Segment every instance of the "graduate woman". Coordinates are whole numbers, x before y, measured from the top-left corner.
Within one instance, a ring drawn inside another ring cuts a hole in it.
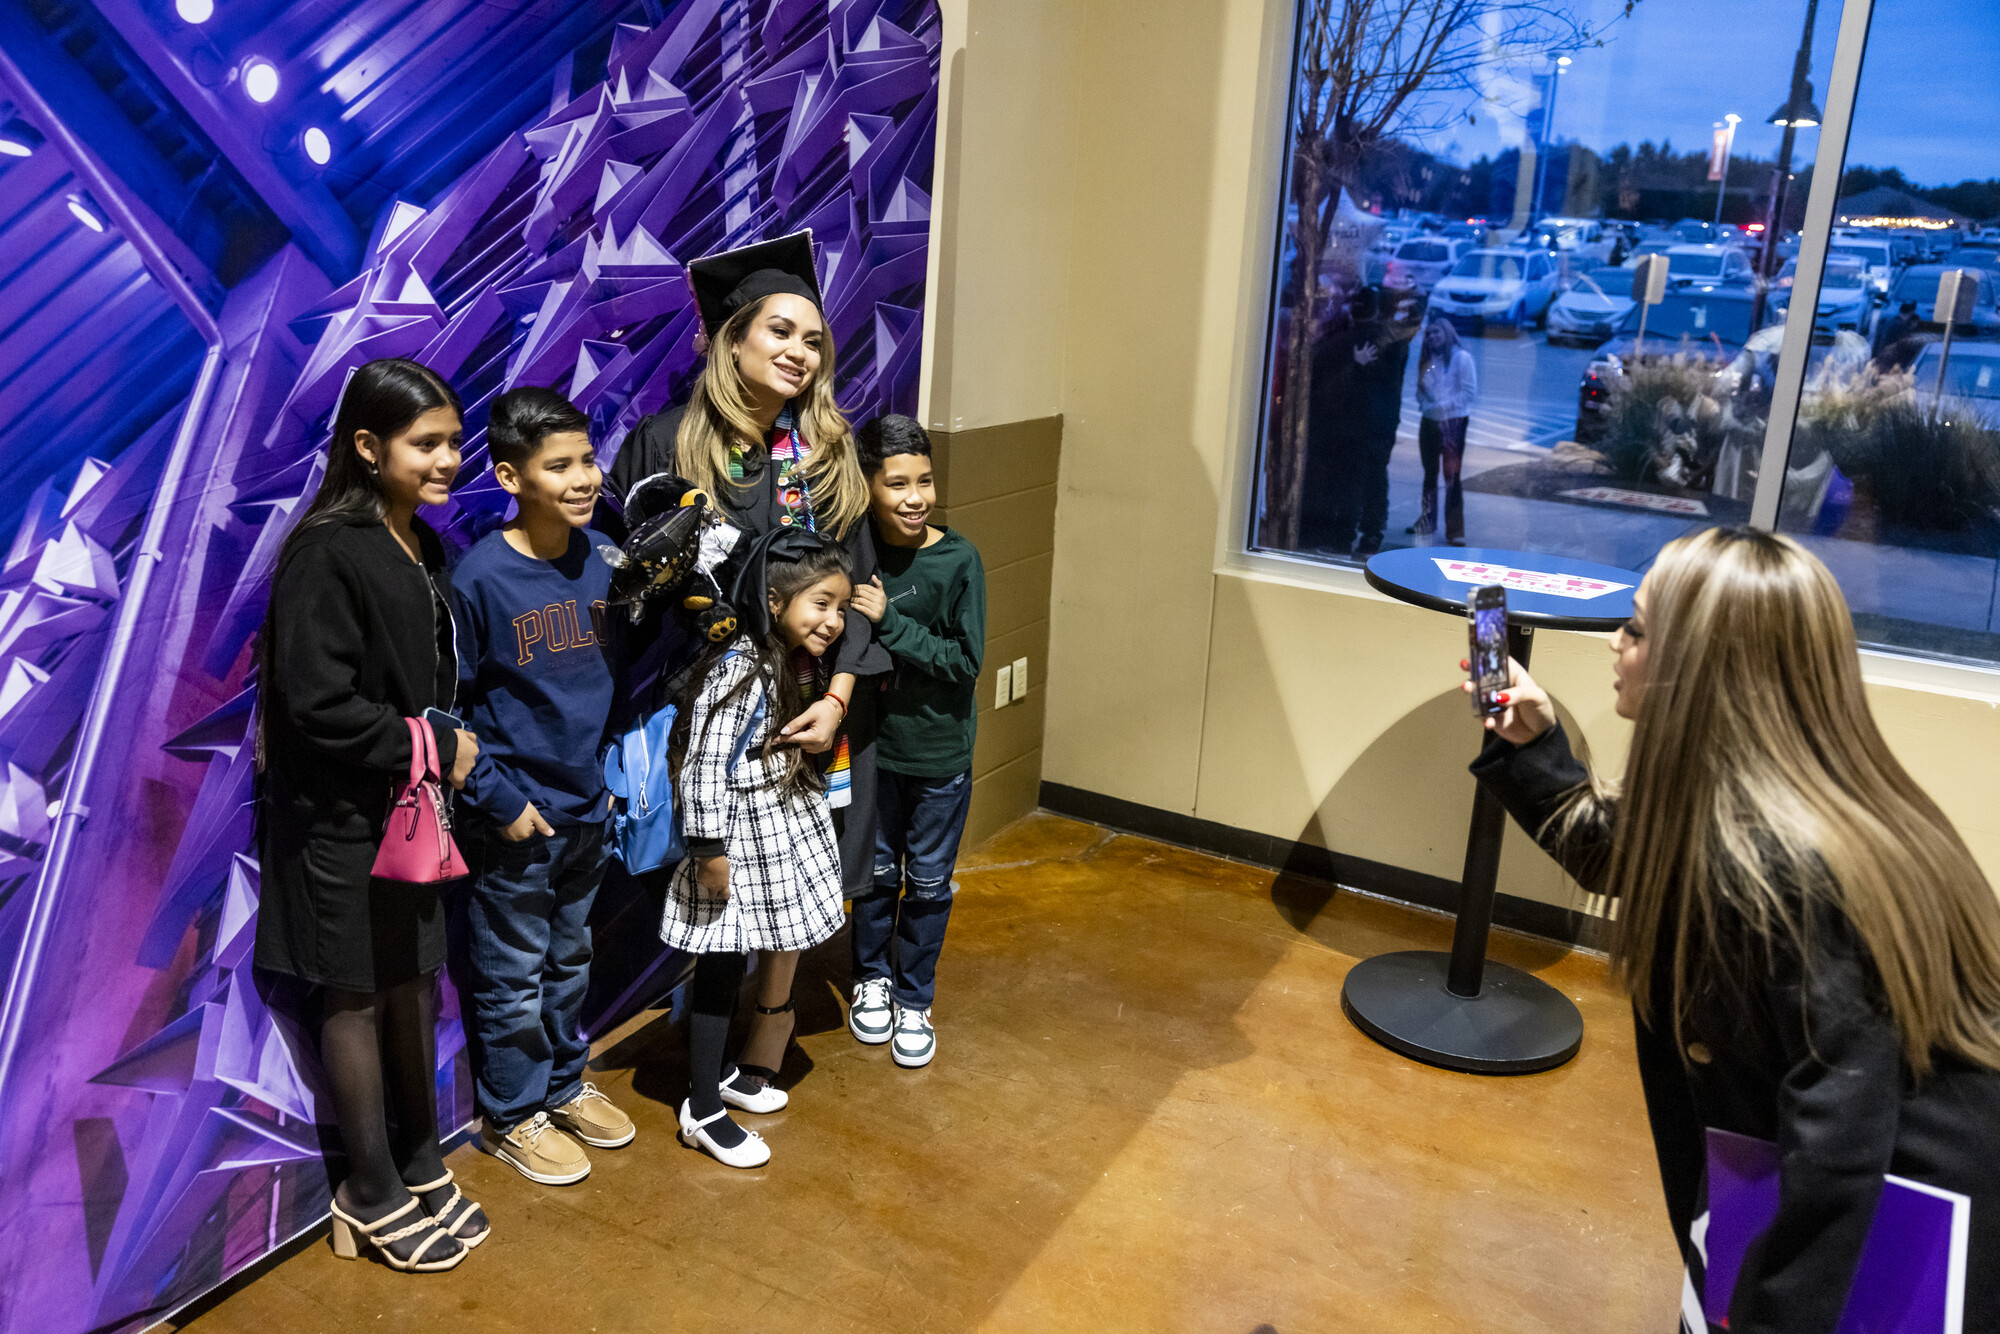
[[[335,1250],[350,1259],[365,1241],[397,1270],[451,1269],[488,1233],[484,1213],[460,1195],[441,1159],[435,1115],[436,971],[446,958],[445,920],[437,886],[374,879],[371,874],[396,779],[410,771],[413,738],[404,719],[452,709],[457,673],[444,553],[436,533],[415,515],[419,504],[443,504],[460,463],[461,401],[442,379],[414,361],[386,358],[355,370],[339,401],[324,482],[280,551],[261,647],[259,848],[262,880],[254,963],[321,989],[320,1049],[348,1167],[333,1196]],[[442,722],[432,724],[440,768],[459,787],[478,754],[472,734]]]
[[[1634,1000],[1639,1067],[1670,1215],[1693,1273],[1701,1274],[1695,1222],[1705,1210],[1706,1130],[1752,1135],[1778,1146],[1780,1187],[1775,1218],[1745,1254],[1728,1305],[1730,1334],[1829,1334],[1839,1323],[1888,1173],[1971,1197],[1964,1330],[2000,1330],[2000,903],[1953,827],[1892,756],[1869,711],[1849,610],[1827,568],[1788,537],[1739,528],[1701,532],[1664,547],[1637,595],[1637,615],[1612,638],[1618,713],[1636,724],[1621,782],[1594,775],[1576,759],[1546,695],[1516,663],[1506,711],[1495,719],[1474,774],[1588,889],[1620,896],[1613,958]]]
[[[688,267],[704,331],[704,362],[688,401],[642,420],[625,440],[605,480],[606,497],[631,519],[675,502],[677,485],[647,487],[653,479],[679,478],[712,496],[726,519],[740,532],[732,563],[758,539],[782,527],[804,527],[844,546],[855,583],[864,585],[878,568],[867,516],[868,484],[858,464],[851,429],[833,397],[835,352],[813,261],[810,233],[803,232],[693,261]],[[814,755],[843,744],[830,775],[845,889],[850,893],[872,886],[875,833],[874,695],[878,677],[892,666],[863,617],[849,617],[816,697],[780,734]],[[795,1026],[790,999],[797,952],[765,953],[756,1021],[738,1062],[750,1079],[774,1079]],[[719,580],[729,588],[733,569]]]

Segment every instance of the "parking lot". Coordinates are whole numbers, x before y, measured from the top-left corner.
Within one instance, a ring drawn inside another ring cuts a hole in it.
[[[1574,438],[1579,383],[1595,350],[1548,343],[1545,332],[1495,331],[1462,339],[1478,367],[1479,393],[1469,420],[1464,478],[1550,454],[1558,443]],[[1935,651],[1974,654],[2000,630],[2000,560],[1801,535],[1836,573],[1856,614],[1940,628]],[[1711,516],[1685,517],[1611,505],[1578,504],[1467,490],[1466,517],[1468,545],[1528,549],[1642,569],[1666,541],[1715,521]],[[1401,423],[1390,467],[1390,511],[1386,544],[1392,547],[1443,542],[1406,533],[1419,514],[1422,470],[1417,440],[1416,356],[1405,375]]]

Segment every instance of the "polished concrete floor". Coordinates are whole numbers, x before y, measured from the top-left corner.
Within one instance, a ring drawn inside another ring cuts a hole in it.
[[[492,1238],[453,1273],[422,1277],[335,1259],[323,1241],[305,1248],[191,1319],[196,1334],[359,1331],[1114,1331],[1577,1331],[1656,1334],[1674,1327],[1680,1278],[1647,1138],[1626,1007],[1597,959],[1496,932],[1492,955],[1531,970],[1577,999],[1588,1026],[1582,1054],[1557,1072],[1511,1079],[1459,1075],[1403,1060],[1365,1038],[1340,1014],[1341,979],[1354,960],[1388,949],[1445,947],[1447,920],[1052,816],[1031,815],[964,861],[936,1009],[941,1055],[927,1071],[905,1072],[843,1028],[844,936],[804,961],[800,976],[801,1037],[786,1070],[793,1106],[756,1124],[775,1152],[766,1169],[734,1172],[674,1142],[674,1112],[686,1080],[682,1031],[665,1021],[628,1025],[600,1055],[593,1078],[636,1117],[641,1134],[626,1150],[594,1152],[595,1172],[573,1188],[540,1188],[468,1147],[450,1161],[495,1221]]]

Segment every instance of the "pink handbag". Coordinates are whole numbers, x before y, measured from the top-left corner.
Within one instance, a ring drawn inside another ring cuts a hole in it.
[[[386,829],[371,871],[374,877],[412,883],[436,883],[465,876],[469,872],[450,833],[450,809],[442,789],[434,732],[427,720],[406,717],[411,739],[412,757],[408,779],[395,789],[387,816]]]

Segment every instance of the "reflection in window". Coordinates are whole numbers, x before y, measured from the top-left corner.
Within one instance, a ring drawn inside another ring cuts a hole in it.
[[[1848,142],[1825,280],[1817,295],[1814,341],[1835,351],[1804,383],[1785,479],[1779,524],[1808,542],[1841,580],[1863,640],[1886,647],[1991,663],[2000,660],[1995,568],[2000,568],[2000,249],[1999,85],[1991,78],[1990,54],[2000,43],[2000,10],[1990,5],[1942,6],[1910,0],[1876,0]],[[1947,338],[1938,303],[1941,284],[1960,272],[1977,286],[1961,294]]]
[[[1628,8],[1624,0],[1368,6],[1357,0],[1302,0],[1284,215],[1280,234],[1252,545],[1337,562],[1388,546],[1461,544],[1549,551],[1634,568],[1690,527],[1749,517],[1790,295],[1775,278],[1798,252],[1817,114],[1765,112],[1812,105],[1793,75],[1824,88],[1839,6],[1799,1],[1686,0]],[[1647,307],[1632,299],[1642,257],[1667,256],[1666,297]],[[1397,21],[1444,23],[1434,45]]]

